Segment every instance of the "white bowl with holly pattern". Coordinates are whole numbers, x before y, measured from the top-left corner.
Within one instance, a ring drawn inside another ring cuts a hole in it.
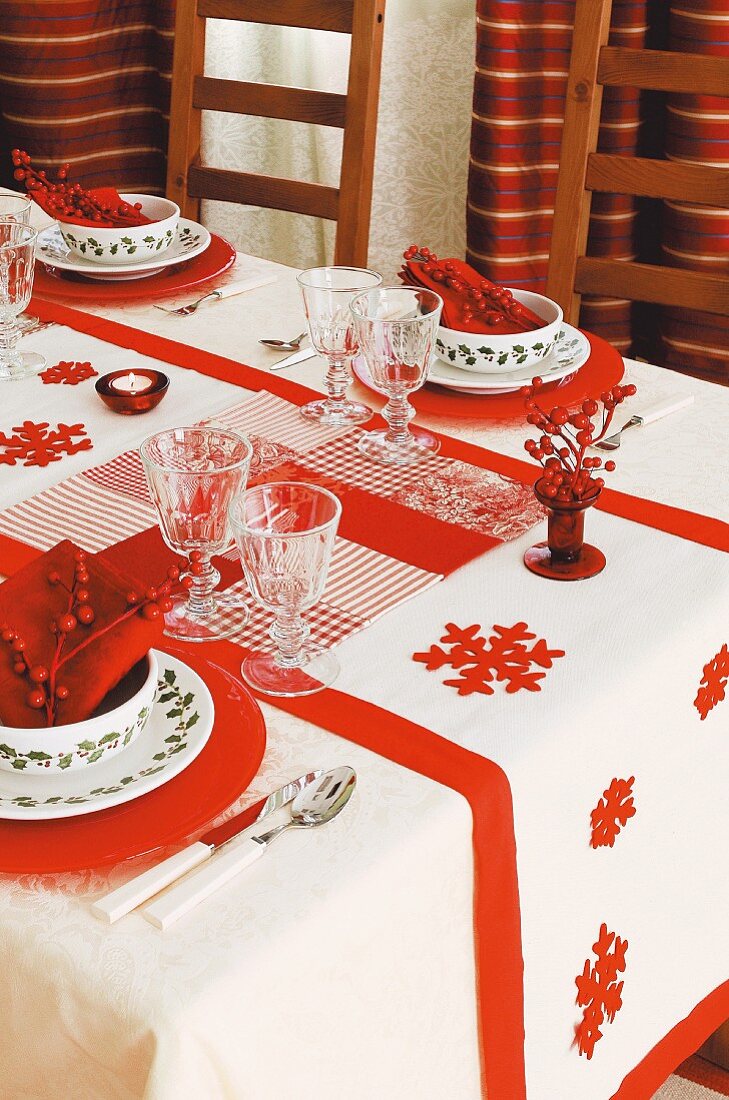
[[[70,771],[88,767],[115,756],[138,738],[148,721],[158,685],[158,663],[154,652],[150,651],[106,698],[92,717],[81,722],[44,728],[17,728],[0,725],[0,769],[22,772],[26,775]]]
[[[180,211],[176,203],[164,197],[125,193],[120,197],[130,204],[141,203],[141,212],[150,219],[150,223],[139,226],[111,227],[100,227],[79,225],[58,220],[59,229],[64,240],[71,252],[90,263],[102,265],[126,264],[145,261],[162,256],[176,238]]]
[[[513,297],[545,321],[544,326],[527,332],[506,335],[466,332],[439,326],[436,342],[436,351],[439,358],[450,365],[468,372],[484,374],[516,371],[536,367],[551,354],[562,334],[563,316],[562,309],[555,301],[535,292],[513,289]]]

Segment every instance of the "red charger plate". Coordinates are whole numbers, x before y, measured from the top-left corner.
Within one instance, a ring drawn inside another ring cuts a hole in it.
[[[215,704],[214,726],[206,746],[188,768],[165,785],[133,801],[95,813],[54,821],[0,820],[0,871],[18,874],[57,873],[95,868],[177,844],[201,831],[244,792],[258,771],[266,745],[265,723],[258,703],[235,676],[203,657],[191,655],[190,647],[165,646],[165,651],[187,663],[206,682]]]
[[[441,416],[495,420],[524,419],[524,399],[517,392],[498,395],[463,394],[445,389],[433,384],[429,384],[408,397],[416,411]],[[601,337],[585,332],[591,346],[591,354],[586,363],[567,379],[545,385],[541,393],[554,395],[556,405],[574,406],[581,403],[585,398],[594,396],[620,382],[624,373],[624,362],[619,352]],[[354,367],[360,386],[373,389],[357,371],[356,360]]]
[[[209,247],[197,257],[166,268],[156,275],[136,280],[103,282],[85,279],[80,275],[60,271],[53,273],[40,261],[36,262],[33,291],[35,295],[50,298],[86,300],[97,302],[108,300],[128,300],[169,296],[218,276],[230,268],[235,262],[236,252],[232,245],[213,233]]]

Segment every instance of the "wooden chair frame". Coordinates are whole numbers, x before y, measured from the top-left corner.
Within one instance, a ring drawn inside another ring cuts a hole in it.
[[[335,263],[366,267],[368,247],[385,0],[177,0],[167,183],[167,196],[178,203],[184,216],[198,218],[201,197],[295,212],[337,221]],[[350,33],[352,40],[347,95],[206,77],[203,73],[207,18],[225,19]],[[336,187],[203,166],[200,157],[201,111],[215,110],[331,126],[344,129],[340,184]]]
[[[699,311],[729,315],[729,278],[721,275],[586,255],[592,195],[594,191],[684,201],[729,207],[729,169],[597,153],[597,146],[603,86],[621,86],[667,92],[727,96],[729,87],[729,58],[683,53],[607,46],[613,0],[577,0],[571,62],[570,66],[546,293],[562,306],[566,322],[577,324],[581,297],[583,293],[683,307]]]

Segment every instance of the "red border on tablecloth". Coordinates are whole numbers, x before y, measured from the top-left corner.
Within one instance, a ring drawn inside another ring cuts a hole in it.
[[[34,297],[29,308],[43,320],[54,321],[113,344],[255,391],[265,390],[300,406],[315,395],[309,388],[288,379],[244,365],[234,360],[179,343],[62,305]],[[607,512],[709,547],[729,551],[729,524],[714,518],[605,488],[597,507]],[[447,436],[440,435],[442,455],[488,469],[522,481],[533,480],[539,467]],[[595,349],[599,350],[604,343],[599,337],[591,336]]]

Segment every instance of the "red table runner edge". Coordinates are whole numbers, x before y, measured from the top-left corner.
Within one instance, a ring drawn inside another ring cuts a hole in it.
[[[462,794],[469,803],[473,818],[475,959],[483,1093],[490,1100],[525,1100],[523,997],[523,967],[512,797],[507,776],[495,762],[458,746],[430,730],[366,701],[331,688],[319,694],[303,698],[275,700],[253,693],[256,697]],[[223,641],[206,646],[206,651],[229,672],[238,672],[245,651],[234,643]]]
[[[666,1081],[668,1077],[681,1063],[698,1049],[702,1044],[729,1016],[729,980],[715,989],[695,1007],[689,1015],[675,1025],[670,1031],[625,1078],[610,1100],[645,1100],[656,1093]]]
[[[56,303],[34,297],[29,308],[44,321],[54,321],[102,340],[178,366],[256,391],[264,390],[300,406],[318,394],[297,382],[248,366],[222,356],[195,348]],[[729,551],[729,524],[715,518],[605,488],[597,507],[612,514],[718,550]],[[523,460],[509,457],[479,446],[436,433],[441,441],[441,454],[526,482],[534,481],[540,468]]]

